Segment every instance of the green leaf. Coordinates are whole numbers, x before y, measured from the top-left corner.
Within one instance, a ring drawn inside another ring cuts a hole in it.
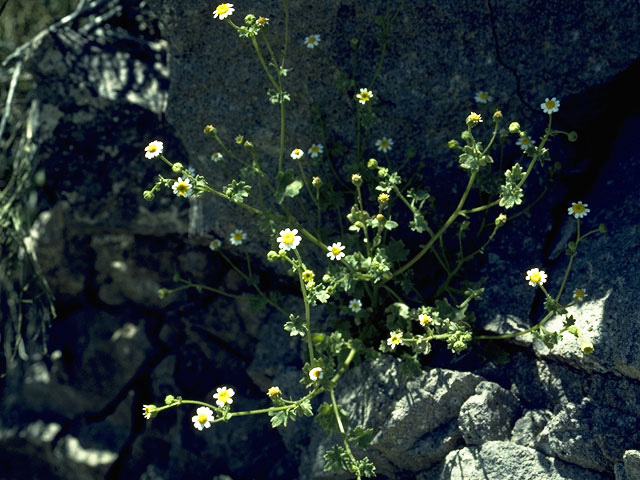
[[[289,410],[283,410],[281,411],[273,412],[269,412],[270,420],[272,428],[276,428],[282,425],[282,426],[286,427],[289,419],[290,419]],[[293,419],[292,417],[292,421],[294,421]]]
[[[306,336],[307,330],[304,321],[300,316],[291,314],[288,321],[284,324],[284,330],[289,332],[290,336],[294,336],[298,335],[302,337]]]
[[[292,198],[298,195],[300,191],[303,186],[303,182],[299,180],[294,180],[294,181],[287,185],[284,190],[283,195],[285,197],[292,197]]]
[[[363,449],[367,448],[370,444],[373,439],[374,433],[372,428],[365,429],[364,427],[360,426],[356,426],[348,432],[347,438],[350,443],[355,443],[358,448]]]

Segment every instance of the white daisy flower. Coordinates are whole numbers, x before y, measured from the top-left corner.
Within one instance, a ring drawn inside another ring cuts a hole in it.
[[[233,402],[232,396],[233,397],[235,393],[232,388],[228,388],[223,386],[216,389],[217,393],[213,395],[213,398],[216,399],[216,403],[219,407],[223,407],[227,404],[232,404]]]
[[[312,368],[309,372],[309,377],[312,381],[316,381],[323,378],[323,372],[322,368],[318,367],[314,367],[316,368]]]
[[[219,152],[216,152],[211,155],[211,159],[214,163],[218,163],[219,162],[223,159],[223,155]]]
[[[300,148],[296,148],[290,153],[291,158],[296,159],[296,160],[301,158],[304,154],[303,150],[299,149]]]
[[[546,97],[544,102],[540,104],[540,106],[544,113],[551,114],[559,111],[560,101],[555,98],[557,97],[552,97],[551,99],[547,98]]]
[[[393,141],[391,138],[383,137],[380,139],[376,140],[375,144],[377,148],[377,150],[386,153],[392,149]]]
[[[580,288],[576,288],[573,293],[573,297],[577,302],[581,302],[584,301],[587,296],[588,296],[585,290]]]
[[[338,242],[331,245],[327,247],[328,250],[327,257],[332,260],[336,260],[338,261],[342,259],[346,254],[342,251],[346,248],[340,243],[342,242]]]
[[[578,201],[580,202],[572,202],[572,206],[568,208],[568,214],[573,215],[576,219],[585,217],[590,211],[588,204]]]
[[[403,332],[401,331],[398,330],[390,332],[390,336],[387,340],[387,345],[389,345],[393,351],[398,345],[402,345],[403,341],[402,342]]]
[[[148,160],[156,157],[162,154],[163,150],[163,143],[159,141],[151,141],[145,148],[145,156]]]
[[[535,141],[533,140],[528,136],[522,136],[517,140],[516,144],[519,145],[522,150],[525,151],[530,147],[534,145],[535,145]]]
[[[362,104],[366,104],[373,96],[373,92],[365,88],[360,88],[360,90],[358,94],[356,94],[356,99]]]
[[[307,47],[307,48],[312,49],[319,45],[321,39],[319,34],[314,34],[307,36],[304,40],[304,45],[308,46]]]
[[[191,418],[195,428],[201,431],[205,428],[209,428],[214,419],[213,411],[208,407],[201,406],[196,411],[196,415]]]
[[[477,103],[486,104],[493,101],[493,97],[489,95],[489,93],[485,91],[477,91],[474,98]]]
[[[351,299],[349,303],[349,308],[353,313],[357,313],[361,311],[362,309],[362,303],[360,299]]]
[[[219,250],[222,244],[221,240],[218,239],[214,239],[210,242],[209,247],[212,251],[215,251]]]
[[[233,8],[233,4],[228,3],[224,3],[217,6],[215,11],[213,13],[214,18],[218,18],[219,20],[223,20],[234,13],[235,9]]]
[[[172,187],[173,193],[178,196],[185,197],[189,196],[190,191],[192,187],[188,178],[183,179],[179,177]]]
[[[529,283],[529,286],[536,287],[545,283],[547,279],[547,274],[543,271],[542,271],[537,268],[534,268],[527,271],[527,274],[525,278]]]
[[[245,232],[241,229],[237,229],[233,232],[232,232],[229,238],[230,243],[234,246],[238,246],[242,244],[244,240],[246,240],[247,236]]]
[[[287,228],[287,229],[280,231],[280,236],[276,239],[279,244],[279,249],[288,251],[295,249],[299,245],[301,241],[301,237],[297,235],[298,231],[297,229],[290,230],[292,229]]]
[[[308,152],[311,158],[317,158],[318,156],[323,154],[324,148],[322,144],[312,144]]]
[[[424,314],[418,314],[418,320],[421,325],[421,326],[426,327],[431,321],[431,317],[427,314],[422,313]]]

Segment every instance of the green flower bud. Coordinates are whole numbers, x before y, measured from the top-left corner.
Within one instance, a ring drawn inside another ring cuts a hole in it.
[[[173,404],[176,400],[176,399],[172,394],[171,396],[170,394],[166,396],[164,400],[165,404],[165,405],[169,405]]]
[[[207,134],[216,134],[217,132],[216,128],[214,126],[209,124],[204,127],[204,133]]]
[[[244,147],[249,149],[252,148],[253,148],[253,143],[247,140],[246,139],[243,145]]]
[[[277,258],[278,260],[279,256],[278,253],[272,250],[267,253],[267,260],[270,262],[274,262]]]
[[[360,174],[356,173],[355,173],[351,175],[351,180],[354,185],[358,187],[362,185],[362,178]]]
[[[316,176],[317,177],[313,177],[312,182],[311,181],[313,187],[318,188],[322,185],[322,181],[321,178]]]
[[[517,122],[512,122],[509,126],[508,128],[509,132],[513,134],[521,132],[520,131],[520,124]]]
[[[466,131],[463,131],[460,136],[463,140],[467,141],[471,139],[471,135],[470,132]]]
[[[239,135],[235,137],[235,140],[236,144],[241,145],[244,143],[244,137],[243,135]]]
[[[157,294],[160,299],[164,299],[169,293],[168,289],[162,288],[157,291]]]
[[[579,337],[579,333],[578,328],[574,325],[572,325],[566,330],[570,333],[577,337]]]
[[[326,336],[325,334],[321,333],[315,333],[312,335],[312,339],[313,343],[317,344],[321,343],[325,340]]]
[[[495,220],[495,225],[498,229],[499,228],[505,225],[507,220],[507,218],[506,214],[502,213],[498,215]]]
[[[252,25],[255,23],[256,19],[255,15],[251,14],[247,14],[249,15],[246,15],[244,20],[246,25]]]
[[[601,233],[605,233],[607,232],[607,228],[606,228],[605,224],[600,224],[598,228],[599,232]]]
[[[182,163],[178,162],[177,162],[172,165],[172,171],[176,173],[181,173],[183,169],[184,168]]]
[[[448,145],[449,149],[454,149],[458,147],[459,147],[459,143],[457,140],[453,139],[452,139],[448,141]]]
[[[567,137],[570,142],[576,142],[578,138],[578,133],[574,131],[572,131],[568,133]]]
[[[332,279],[332,277],[328,274],[324,274],[322,278],[322,281],[326,283],[329,283]]]
[[[370,158],[367,163],[367,168],[372,169],[374,169],[378,167],[378,163],[376,159],[374,158]]]
[[[587,354],[592,354],[594,351],[594,347],[592,342],[588,339],[584,337],[583,336],[580,340],[580,347],[583,353],[589,355]]]
[[[150,201],[154,199],[154,195],[153,191],[151,191],[147,190],[143,192],[143,198],[148,201]]]
[[[493,121],[497,123],[503,119],[503,115],[501,111],[497,109],[493,115]]]

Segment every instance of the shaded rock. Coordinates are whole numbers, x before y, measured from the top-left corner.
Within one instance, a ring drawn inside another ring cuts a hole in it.
[[[447,456],[438,480],[502,480],[506,478],[513,478],[535,480],[604,480],[610,477],[563,462],[552,457],[547,457],[533,449],[507,442],[499,441],[490,441],[485,443],[480,447],[471,447],[451,452]]]
[[[519,414],[521,408],[518,398],[507,390],[494,383],[485,381],[478,384],[473,395],[467,399],[460,409],[458,421],[460,430],[467,445],[479,445],[491,440],[508,440],[512,427]]]
[[[551,417],[551,412],[544,410],[532,410],[527,412],[516,421],[511,432],[511,442],[527,447],[534,448],[535,446],[535,440],[546,425]]]
[[[379,474],[393,476],[396,472],[422,470],[439,461],[450,451],[462,443],[462,436],[458,429],[456,420],[462,405],[473,393],[481,378],[472,374],[441,369],[428,369],[416,378],[405,382],[401,377],[398,359],[381,357],[373,362],[366,362],[349,371],[343,378],[337,390],[337,400],[349,414],[353,424],[373,428],[376,433],[370,448],[366,453],[376,466]],[[338,439],[329,439],[324,435],[314,432],[309,450],[301,461],[301,478],[324,478],[322,454]]]
[[[598,408],[589,399],[585,399],[578,405],[570,403],[563,406],[561,410],[552,417],[536,439],[536,447],[546,453],[571,463],[587,468],[604,472],[613,470],[614,463],[622,457],[626,449],[640,442],[640,433],[638,433],[638,417],[624,414],[611,406],[606,409]]]
[[[627,450],[623,456],[624,467],[624,471],[628,480],[640,478],[640,452],[637,450]]]

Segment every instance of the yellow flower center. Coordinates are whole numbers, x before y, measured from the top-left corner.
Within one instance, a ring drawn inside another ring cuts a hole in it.
[[[207,419],[207,415],[203,413],[199,413],[197,418],[198,422],[202,424],[206,423]]]
[[[188,192],[189,188],[189,184],[185,183],[186,182],[182,182],[177,185],[176,189],[180,195],[184,195]]]
[[[580,289],[577,289],[575,293],[576,298],[580,299],[584,298],[585,294],[584,290]]]
[[[271,387],[270,389],[269,387],[268,393],[267,391],[269,397],[272,397],[277,395],[281,393],[279,387]]]
[[[318,153],[319,151],[319,147],[314,145],[315,146],[311,147],[311,151],[314,153]]]
[[[331,252],[335,255],[337,255],[341,253],[341,251],[340,247],[333,246]]]
[[[546,101],[545,104],[546,108],[549,110],[553,109],[555,106],[555,102],[552,100],[548,100],[550,101]]]
[[[396,334],[391,336],[391,340],[392,344],[398,344],[400,342],[401,338],[399,335]]]
[[[242,233],[234,233],[233,236],[235,241],[241,241],[242,239]]]
[[[228,12],[229,8],[227,4],[222,4],[216,7],[216,12],[219,16]]]
[[[471,113],[469,116],[469,117],[472,122],[480,122],[481,120],[481,115],[476,113]]]
[[[313,272],[309,270],[305,270],[302,275],[304,280],[307,282],[314,279],[314,274]]]
[[[530,279],[532,282],[537,283],[541,281],[541,277],[540,273],[536,272],[535,272],[530,275]]]
[[[311,35],[308,39],[308,43],[310,44],[314,44],[316,42],[316,38],[312,36]]]
[[[157,146],[155,145],[149,145],[148,147],[148,151],[152,153],[156,151],[157,150]]]
[[[429,315],[423,314],[419,316],[420,323],[423,325],[424,325],[428,324],[431,320],[432,319],[428,316]]]
[[[293,244],[295,239],[295,237],[293,233],[291,232],[286,232],[282,237],[282,242],[288,245]]]
[[[481,92],[479,96],[480,98],[484,100],[488,99],[488,93],[486,92]]]
[[[573,206],[573,212],[577,214],[584,213],[585,209],[584,205],[582,203],[578,203]]]

